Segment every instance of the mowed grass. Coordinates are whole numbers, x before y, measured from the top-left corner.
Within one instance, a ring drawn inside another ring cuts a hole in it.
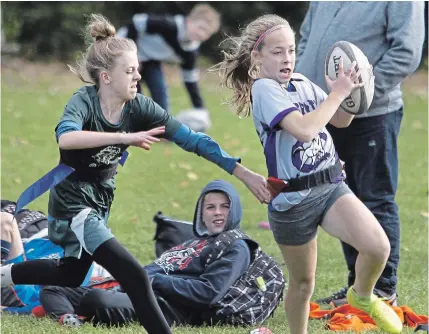
[[[260,243],[264,250],[275,258],[284,266],[281,256],[270,231],[259,229],[257,225],[267,217],[266,207],[258,203],[243,184],[212,164],[171,144],[164,143],[154,145],[150,152],[132,148],[126,165],[118,171],[116,197],[112,208],[109,224],[117,238],[145,265],[155,259],[153,238],[155,227],[151,217],[158,211],[181,219],[192,220],[194,205],[202,187],[211,180],[222,178],[234,184],[241,194],[243,209],[242,229]],[[3,60],[2,69],[1,119],[2,123],[1,140],[2,156],[2,198],[16,200],[23,190],[58,163],[58,150],[54,135],[54,129],[71,94],[82,85],[62,64],[29,64],[16,60]],[[427,216],[428,166],[428,106],[427,95],[417,96],[409,93],[405,95],[406,104],[400,137],[400,174],[397,200],[400,208],[401,224],[401,260],[399,270],[399,301],[401,305],[409,305],[417,314],[428,314],[428,220]],[[217,79],[214,75],[202,74],[202,91],[212,115],[213,126],[208,132],[230,155],[242,157],[244,165],[261,174],[266,175],[263,152],[250,119],[239,119],[221,102],[229,93],[217,88]],[[325,296],[345,285],[347,272],[339,242],[320,230],[319,239],[318,265],[314,298]],[[67,329],[47,319],[35,319],[28,316],[14,316],[2,314],[2,333],[144,333],[143,328],[136,325],[118,329],[95,328],[87,324],[79,329]],[[177,72],[173,70],[167,77],[171,85],[170,95],[173,114],[190,106],[189,99],[177,76]],[[249,328],[225,327],[202,328],[174,328],[174,333],[249,333]],[[289,333],[282,304],[266,324],[275,334]],[[30,208],[46,212],[48,197],[46,193],[31,204]],[[309,333],[326,333],[324,321],[310,321]],[[413,333],[408,328],[404,333]]]

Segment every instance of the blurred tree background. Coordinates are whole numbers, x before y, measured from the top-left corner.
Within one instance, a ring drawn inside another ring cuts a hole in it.
[[[38,59],[42,58],[67,60],[74,57],[74,52],[82,50],[84,42],[82,32],[85,22],[84,14],[97,13],[103,14],[114,24],[117,29],[130,21],[133,14],[141,12],[153,13],[188,14],[194,5],[203,2],[183,1],[164,2],[156,1],[122,2],[116,1],[54,2],[40,1],[34,2],[26,1],[20,2],[2,2],[2,27],[8,42],[15,42],[20,45],[22,55],[30,59]],[[275,13],[288,19],[293,27],[298,30],[308,7],[308,2],[293,2],[284,1],[280,2],[207,2],[219,11],[222,16],[221,32],[202,45],[201,53],[214,60],[220,56],[219,44],[226,34],[236,34],[239,27],[243,27],[246,23],[262,14],[269,13]]]
[[[151,1],[124,2],[116,1],[88,1],[80,2],[66,1],[54,2],[40,1],[34,2],[30,1],[8,2],[3,1],[1,5],[2,9],[2,28],[8,42],[15,42],[20,45],[21,55],[29,59],[53,59],[68,60],[74,58],[75,52],[83,50],[83,42],[82,29],[85,23],[84,14],[101,13],[110,19],[117,29],[121,26],[129,22],[133,14],[141,12],[153,13],[188,14],[194,5],[203,2],[185,1],[175,1],[171,2]],[[309,5],[309,1],[279,1],[271,2],[229,1],[221,2],[207,2],[219,11],[222,16],[221,32],[213,37],[201,46],[201,54],[213,60],[218,60],[220,56],[219,44],[224,38],[226,34],[236,34],[239,28],[258,16],[267,13],[274,13],[284,17],[288,20],[297,33],[297,39],[299,39],[299,28]],[[427,55],[428,49],[427,36],[423,54]],[[427,0],[426,3],[426,32],[427,30]]]

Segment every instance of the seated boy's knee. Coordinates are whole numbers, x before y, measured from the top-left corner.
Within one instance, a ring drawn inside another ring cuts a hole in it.
[[[76,288],[81,286],[85,280],[85,278],[88,273],[89,267],[81,266],[79,259],[71,257],[61,258],[58,265],[61,269],[61,275],[63,279],[62,285],[69,287]]]
[[[43,303],[50,294],[52,294],[53,291],[54,290],[52,289],[56,287],[48,286],[41,289],[39,296],[40,300],[43,306]]]
[[[49,304],[50,298],[52,298],[53,295],[57,295],[61,293],[60,292],[61,287],[53,286],[46,286],[42,289],[41,290],[39,296],[41,304],[44,306],[47,304]]]
[[[0,223],[1,231],[4,232],[12,232],[15,227],[15,225],[17,225],[16,221],[13,219],[13,215],[12,215],[9,213],[5,212],[1,212],[0,219],[1,225]]]

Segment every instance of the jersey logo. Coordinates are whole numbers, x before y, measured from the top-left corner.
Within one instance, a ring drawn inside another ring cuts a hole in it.
[[[327,134],[320,131],[319,135],[310,142],[305,143],[298,141],[292,148],[292,162],[295,168],[297,168],[300,172],[309,173],[316,170],[319,165],[330,157],[330,153],[326,152],[324,148],[326,144],[327,138]]]
[[[108,146],[102,150],[92,157],[98,164],[108,165],[117,163],[120,159],[121,155],[121,149],[118,147],[112,146]],[[97,167],[93,165],[95,164],[91,164],[90,167]]]

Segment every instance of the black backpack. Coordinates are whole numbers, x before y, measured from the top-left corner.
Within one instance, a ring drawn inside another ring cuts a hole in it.
[[[157,224],[156,228],[156,232],[153,240],[155,240],[155,249],[156,257],[160,257],[164,252],[188,240],[195,238],[193,231],[193,223],[185,221],[173,219],[173,218],[163,215],[162,212],[159,212],[153,217],[153,221]]]
[[[216,246],[213,252],[209,257],[206,265],[208,265],[217,258],[221,256],[224,250],[232,243],[239,239],[243,239],[248,245],[251,252],[251,264],[247,270],[241,277],[236,280],[224,296],[218,302],[210,306],[216,309],[216,316],[214,320],[223,323],[234,325],[260,325],[270,316],[271,316],[283,298],[283,293],[285,286],[285,279],[280,265],[271,257],[264,253],[256,242],[239,230],[232,230],[221,233],[217,238],[215,242]]]
[[[29,238],[44,229],[48,227],[48,223],[47,218],[42,212],[38,211],[33,211],[26,209],[22,210],[15,216],[20,233],[22,239]],[[7,212],[13,215],[15,215],[16,203],[11,201],[5,200],[1,200],[1,212]]]

